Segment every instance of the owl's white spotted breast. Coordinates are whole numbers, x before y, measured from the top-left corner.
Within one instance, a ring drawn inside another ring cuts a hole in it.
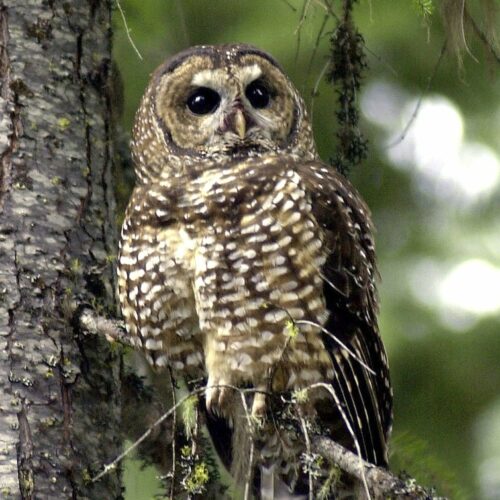
[[[331,363],[320,336],[318,327],[299,325],[297,337],[293,338],[292,321],[306,319],[322,326],[327,316],[322,290],[321,269],[326,257],[320,230],[312,214],[311,205],[300,177],[291,164],[289,169],[282,170],[281,161],[278,170],[272,157],[266,160],[249,160],[236,164],[226,171],[218,172],[214,178],[200,177],[201,194],[194,194],[200,215],[206,214],[207,207],[213,207],[210,217],[203,224],[195,259],[195,278],[194,287],[200,328],[204,334],[204,347],[207,372],[218,373],[215,378],[230,384],[250,383],[256,386],[264,385],[274,371],[273,386],[277,390],[304,385],[332,376]],[[199,196],[204,197],[201,206]]]
[[[193,365],[200,366],[203,359],[205,371],[228,384],[250,383],[264,385],[273,371],[273,388],[281,390],[332,377],[331,361],[321,339],[319,326],[297,325],[298,335],[293,338],[293,321],[304,320],[323,325],[327,318],[320,270],[327,256],[322,233],[313,215],[309,196],[291,157],[286,163],[274,156],[265,160],[251,159],[232,163],[231,168],[213,169],[196,179],[176,197],[170,194],[176,190],[175,181],[164,179],[152,189],[144,185],[136,195],[142,199],[149,193],[148,201],[135,206],[140,213],[149,212],[149,218],[143,215],[144,223],[131,232],[124,227],[120,259],[119,285],[123,312],[131,334],[136,336],[154,363],[160,367],[170,361],[174,368],[185,372]],[[159,221],[169,220],[164,228]]]

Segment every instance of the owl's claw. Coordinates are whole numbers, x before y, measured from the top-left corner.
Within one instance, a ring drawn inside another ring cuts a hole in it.
[[[222,417],[227,417],[230,415],[229,408],[233,394],[233,388],[229,387],[227,382],[224,380],[216,380],[209,377],[205,392],[206,406],[208,411],[217,416]],[[251,411],[251,416],[260,419],[265,418],[266,408],[266,400],[265,387],[257,387],[257,390],[254,394]]]
[[[226,412],[225,409],[229,403],[230,399],[230,393],[231,389],[227,386],[227,382],[223,380],[211,380],[209,376],[205,393],[206,401],[206,406],[208,410],[215,415],[220,416],[224,416]]]
[[[253,399],[252,408],[252,412],[251,410],[252,417],[261,418],[265,417],[266,407],[266,397],[265,393],[261,392],[256,392]]]

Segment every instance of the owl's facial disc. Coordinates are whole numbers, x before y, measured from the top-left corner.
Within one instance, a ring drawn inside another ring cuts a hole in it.
[[[172,140],[178,148],[193,150],[206,154],[230,154],[254,151],[278,151],[285,147],[294,123],[294,111],[297,105],[291,84],[279,68],[260,55],[249,53],[229,62],[201,56],[192,56],[164,76],[160,82],[156,103],[156,109]]]

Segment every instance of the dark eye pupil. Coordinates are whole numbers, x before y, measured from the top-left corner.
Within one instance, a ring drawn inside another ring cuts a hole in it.
[[[248,85],[246,89],[245,94],[250,103],[253,107],[258,109],[267,107],[269,103],[270,99],[270,92],[262,82],[256,80]]]
[[[198,115],[202,115],[212,113],[216,110],[220,102],[220,97],[218,93],[211,89],[206,87],[200,87],[195,90],[189,97],[187,101],[187,105],[190,111]]]

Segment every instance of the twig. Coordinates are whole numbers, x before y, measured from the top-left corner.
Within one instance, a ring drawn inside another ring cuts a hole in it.
[[[127,37],[129,41],[129,42],[135,51],[140,60],[143,60],[143,58],[130,35],[131,31],[128,26],[124,12],[122,8],[119,0],[115,0],[119,11],[123,21]]]
[[[321,7],[322,8],[331,15],[334,19],[338,21],[339,19],[338,15],[334,12],[332,5],[333,2],[328,3],[327,1],[323,2],[319,0],[314,0],[314,3]]]
[[[195,413],[195,420],[194,427],[192,435],[192,439],[191,452],[192,456],[196,456],[198,452],[199,430],[199,421],[200,417],[199,410],[199,406],[197,403],[194,409]]]
[[[300,50],[301,38],[301,30],[304,23],[307,15],[307,11],[311,0],[304,0],[304,1],[300,18],[297,28],[295,30],[294,34],[297,38],[296,48],[294,60],[295,64],[297,64],[299,54]]]
[[[306,446],[307,455],[311,456],[311,443],[306,423],[301,410],[300,406],[298,406],[298,410],[299,418],[305,440]],[[308,496],[308,500],[313,500],[313,479],[312,475],[311,464],[309,464],[309,470],[307,471],[308,475],[308,487],[309,491]]]
[[[249,432],[250,442],[250,448],[249,465],[245,475],[244,500],[250,500],[251,496],[251,487],[253,472],[254,461],[255,443],[255,435],[254,422],[251,414],[249,410],[245,395],[247,392],[239,390],[242,405],[245,415]]]
[[[251,488],[250,488],[253,472],[254,450],[255,446],[253,436],[252,434],[250,445],[250,453],[249,462],[250,466],[248,468],[246,477],[245,482],[244,496],[244,500],[249,500],[251,493]]]
[[[361,455],[361,451],[360,446],[350,422],[345,413],[341,403],[339,399],[332,386],[332,385],[320,382],[312,385],[306,389],[313,389],[317,387],[321,387],[327,390],[332,396],[335,402],[336,406],[340,413],[346,427],[352,438],[357,452],[356,458],[361,462],[362,460]],[[368,486],[367,480],[364,468],[361,469],[360,480],[362,481],[368,500],[371,500],[370,490]]]
[[[315,60],[321,39],[327,23],[330,17],[328,13],[325,14],[321,25],[317,35],[316,39],[306,72],[305,78],[304,79],[303,88],[306,89],[308,85],[308,80],[312,70],[313,64]]]
[[[286,4],[293,12],[296,12],[297,10],[297,8],[291,4],[288,0],[282,0],[282,2]]]
[[[487,48],[497,63],[500,63],[500,55],[496,51],[494,45],[488,39],[486,35],[479,27],[473,18],[469,13],[466,8],[465,13],[467,20],[471,25],[473,29],[478,37]]]
[[[154,422],[151,425],[143,434],[120,454],[111,462],[105,465],[102,471],[92,478],[91,481],[94,482],[100,479],[110,471],[114,469],[118,463],[122,460],[142,443],[146,439],[150,436],[153,430],[164,422],[169,417],[192,396],[201,394],[206,391],[206,387],[202,387],[191,390],[188,394],[178,401],[166,412]],[[251,388],[244,389],[231,385],[224,384],[211,387],[224,388],[229,388],[239,392],[242,396],[242,401],[244,401],[244,406],[245,412],[248,417],[249,413],[244,394],[251,392],[257,393],[261,391]]]
[[[206,388],[200,388],[195,390],[194,390],[180,400],[169,410],[160,417],[133,443],[128,447],[111,462],[105,465],[102,471],[91,479],[92,482],[96,482],[109,472],[109,471],[114,469],[118,463],[135,449],[152,433],[152,430],[159,426],[164,421],[174,413],[182,404],[195,394],[201,394]]]
[[[310,325],[314,326],[318,328],[324,333],[328,335],[342,348],[346,350],[348,354],[352,357],[372,375],[376,375],[375,371],[367,365],[345,344],[341,341],[333,334],[328,330],[320,324],[309,320],[295,320],[294,323],[298,325],[303,324]]]
[[[416,498],[435,499],[439,498],[418,484],[410,477],[403,479],[396,476],[384,468],[378,467],[364,460],[360,456],[359,444],[357,447],[357,454],[348,450],[328,437],[322,436],[308,437],[305,419],[301,415],[301,424],[305,431],[306,449],[323,457],[349,475],[363,482],[368,499],[373,492],[374,498]],[[175,413],[178,408],[194,395],[202,394],[206,390],[205,386],[191,391],[154,422],[137,440],[111,462],[103,467],[102,471],[92,478],[92,482],[96,482],[116,467],[118,463],[150,436],[153,430]],[[240,388],[230,385],[220,385],[237,391],[241,394],[243,407],[246,415],[252,436],[249,461],[250,465],[247,472],[247,479],[245,487],[245,498],[250,498],[250,480],[253,470],[254,453],[253,424],[245,396],[249,392],[261,392],[255,389],[247,388]],[[304,388],[310,390],[321,386],[332,393],[341,414],[343,411],[341,405],[331,386],[324,383],[317,383]]]
[[[314,85],[311,95],[310,113],[310,117],[311,121],[313,120],[314,106],[314,101],[318,94],[318,89],[321,81],[322,81],[325,74],[330,65],[330,61],[327,61],[324,65]]]
[[[177,411],[174,410],[173,415],[172,430],[173,428],[172,445],[172,460],[171,481],[170,494],[169,499],[174,500],[175,487],[176,465],[176,437],[177,415]],[[173,376],[172,371],[169,366],[170,383],[171,387],[172,401],[175,407],[177,402],[176,397],[175,385]]]
[[[395,77],[399,77],[397,70],[384,58],[369,48],[365,42],[364,44],[365,50],[370,54],[379,62],[385,66]]]
[[[463,42],[463,46],[469,55],[476,63],[479,62],[474,56],[470,50],[467,44],[467,42],[465,34],[465,25],[464,20],[467,12],[465,0],[458,0],[461,1],[461,6],[460,27],[460,34]]]
[[[435,65],[432,73],[429,77],[425,88],[420,95],[415,108],[408,122],[404,128],[402,132],[398,138],[384,148],[385,149],[390,149],[401,143],[405,139],[407,134],[409,130],[413,124],[417,116],[423,101],[424,96],[426,95],[430,88],[439,68],[445,52],[446,50],[446,39],[441,49],[439,57]]]

